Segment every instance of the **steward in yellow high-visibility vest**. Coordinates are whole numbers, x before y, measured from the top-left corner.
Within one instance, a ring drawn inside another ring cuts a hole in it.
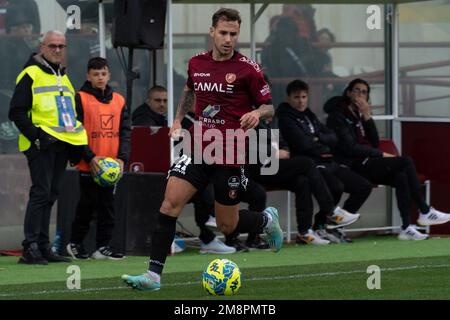
[[[16,84],[20,82],[26,74],[32,81],[31,87],[32,101],[31,109],[27,112],[33,125],[55,138],[73,145],[87,145],[87,136],[83,126],[80,122],[76,120],[75,101],[75,91],[66,73],[61,75],[59,86],[57,76],[41,67],[46,67],[45,62],[48,64],[41,56],[37,55],[32,58],[31,65],[27,66],[17,77]],[[21,133],[19,136],[19,150],[24,151],[28,150],[31,144],[30,139]],[[43,66],[38,65],[41,61]]]
[[[71,261],[55,253],[50,249],[49,228],[51,209],[58,196],[62,178],[69,159],[73,165],[80,161],[83,149],[87,144],[87,134],[82,124],[76,119],[75,92],[61,64],[64,57],[66,43],[64,34],[58,31],[49,31],[44,35],[39,54],[33,54],[17,78],[15,90],[10,104],[9,119],[15,123],[20,132],[19,141],[19,150],[25,153],[30,171],[32,184],[29,194],[29,199],[25,215],[24,230],[25,235],[23,255],[18,263],[33,264],[46,264],[50,262]]]

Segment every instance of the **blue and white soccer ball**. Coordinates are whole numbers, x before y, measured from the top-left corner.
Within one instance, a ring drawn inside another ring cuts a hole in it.
[[[241,273],[238,266],[233,262],[227,259],[215,259],[209,263],[203,272],[202,277],[202,281],[204,289],[210,294],[216,296],[229,296],[233,295],[237,293],[241,285]]]
[[[101,186],[104,187],[112,186],[117,183],[120,177],[120,167],[119,163],[115,160],[111,158],[104,158],[99,161],[100,170],[98,171],[97,175],[93,177],[94,181]]]

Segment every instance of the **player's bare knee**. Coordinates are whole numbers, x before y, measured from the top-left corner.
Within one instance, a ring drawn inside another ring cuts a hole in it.
[[[181,205],[171,199],[164,199],[160,209],[160,212],[171,216],[178,216],[178,215],[181,210]]]

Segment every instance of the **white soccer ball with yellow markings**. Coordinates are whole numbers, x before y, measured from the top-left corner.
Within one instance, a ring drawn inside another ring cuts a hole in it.
[[[241,285],[241,273],[238,266],[233,262],[227,259],[215,259],[209,263],[203,272],[202,277],[202,281],[204,289],[211,295],[220,296],[229,296],[233,295],[237,293]]]

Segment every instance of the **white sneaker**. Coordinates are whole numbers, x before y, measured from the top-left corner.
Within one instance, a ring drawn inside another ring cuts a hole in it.
[[[359,219],[360,215],[360,214],[356,213],[356,214],[349,213],[349,212],[337,206],[333,211],[333,215],[329,218],[330,222],[327,226],[328,229],[332,229],[340,227],[349,225],[355,222]]]
[[[300,244],[304,244],[323,245],[327,245],[331,242],[322,238],[315,232],[311,229],[309,229],[307,233],[302,235],[297,235],[296,243]]]
[[[206,221],[205,226],[211,228],[216,229],[217,227],[216,218],[213,216],[209,216],[209,218],[207,222]]]
[[[400,240],[424,240],[428,238],[428,236],[427,234],[423,234],[417,231],[414,227],[410,226],[409,226],[404,230],[403,230],[399,233],[398,238]]]
[[[227,254],[236,252],[236,248],[229,246],[226,245],[222,242],[216,237],[214,240],[207,244],[201,243],[200,253],[203,254],[208,253]]]
[[[424,214],[421,213],[417,221],[418,224],[424,226],[436,225],[445,223],[449,221],[450,221],[450,214],[444,213],[437,210],[432,207],[431,207],[428,213]]]

